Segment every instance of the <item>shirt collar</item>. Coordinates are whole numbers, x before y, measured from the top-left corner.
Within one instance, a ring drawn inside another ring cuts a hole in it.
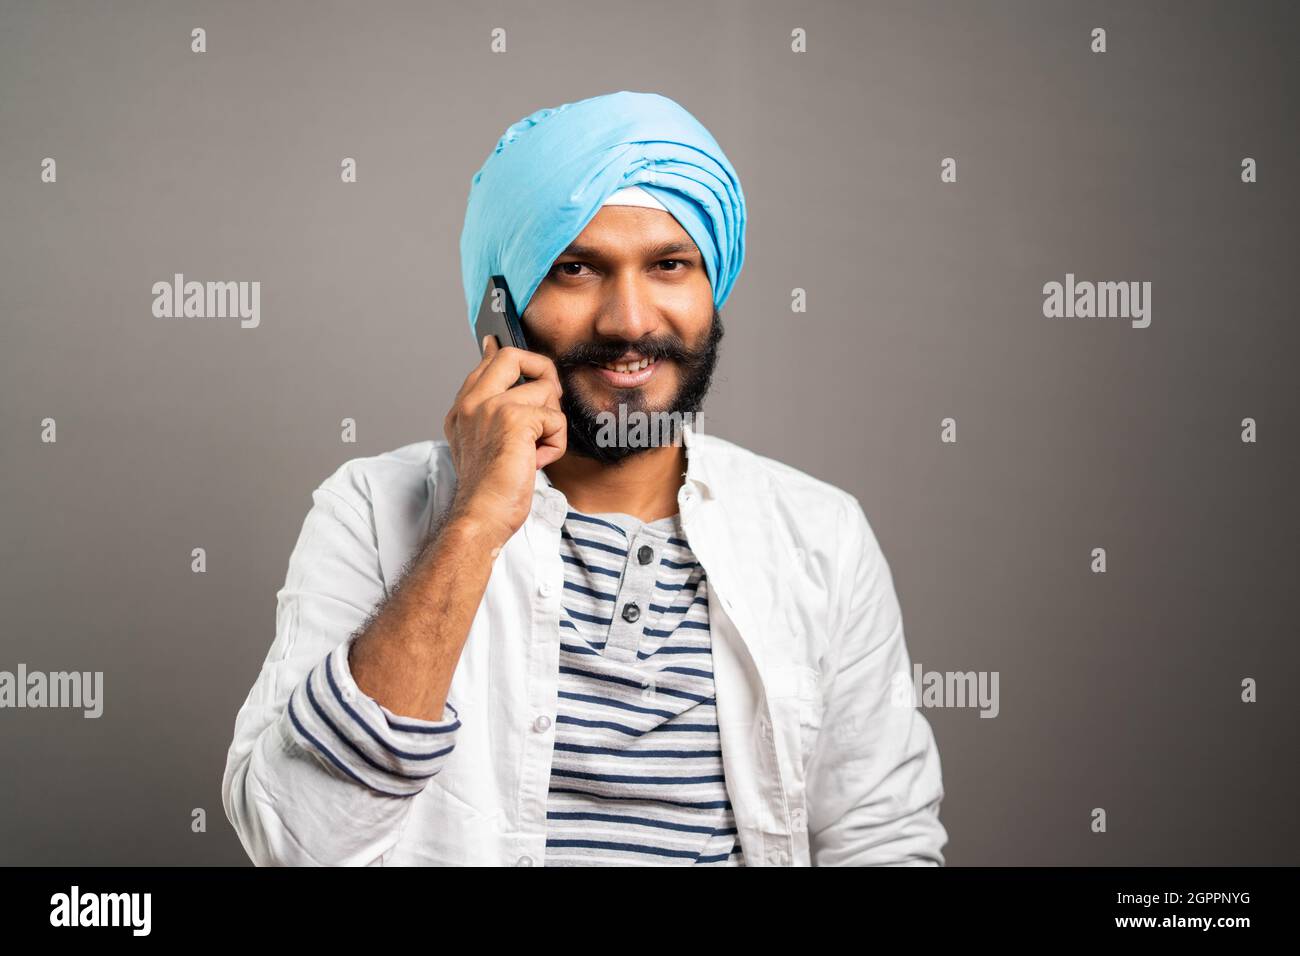
[[[682,430],[687,460],[687,469],[685,475],[685,484],[697,486],[706,497],[715,497],[714,481],[710,477],[708,445],[701,437],[695,434],[693,427],[687,427]],[[535,473],[535,492],[541,492],[544,498],[553,491],[557,491],[543,469],[537,469]]]
[[[687,462],[686,483],[698,486],[706,497],[714,497],[717,491],[712,485],[709,473],[709,465],[710,457],[707,443],[695,433],[694,426],[683,428],[683,438],[686,448]]]

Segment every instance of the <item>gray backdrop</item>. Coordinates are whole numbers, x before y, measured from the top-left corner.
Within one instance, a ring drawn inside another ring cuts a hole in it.
[[[942,750],[949,864],[1248,864],[1297,862],[1297,386],[1297,6],[1287,3],[587,3],[40,3],[0,2],[0,441],[3,481],[0,669],[104,671],[103,717],[66,710],[0,710],[0,861],[8,863],[247,863],[220,803],[220,781],[235,717],[273,637],[275,597],[314,487],[345,460],[433,437],[476,352],[465,321],[457,247],[469,181],[507,126],[537,109],[621,89],[664,92],[708,125],[737,168],[749,204],[748,260],[722,316],[729,327],[706,429],[840,485],[860,498],[895,573],[911,657],[929,670],[999,672],[1001,710],[927,709]],[[261,281],[261,324],[154,318],[151,285],[178,272],[192,279]],[[1152,282],[1152,324],[1044,318],[1042,285],[1065,278]],[[342,157],[357,158],[358,183],[340,182]],[[489,52],[492,28],[506,29],[508,53]],[[192,28],[207,30],[207,53],[190,52]],[[1107,549],[1107,573],[1091,572],[1092,548]],[[957,443],[939,441],[943,418],[957,420]],[[356,444],[340,441],[342,418],[357,420]],[[943,158],[957,159],[957,182],[940,182]],[[1242,183],[1242,158],[1257,160],[1258,182]],[[191,572],[193,547],[206,548],[207,573]],[[1258,680],[1258,702],[1241,701],[1243,678]],[[791,312],[793,288],[807,290],[808,312]],[[1093,27],[1107,30],[1107,52],[1091,52]],[[1107,809],[1107,833],[1090,831],[1095,807]],[[1240,440],[1244,417],[1259,423],[1256,443]],[[807,53],[791,52],[793,29],[807,30]],[[57,420],[57,442],[41,441],[42,419]],[[193,809],[207,810],[207,832],[191,832]],[[41,182],[44,158],[57,160],[57,182]]]

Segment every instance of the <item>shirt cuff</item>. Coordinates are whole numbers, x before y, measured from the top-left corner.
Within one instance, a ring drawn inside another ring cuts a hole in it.
[[[285,712],[288,733],[303,748],[316,755],[332,769],[378,793],[395,797],[411,797],[422,791],[430,779],[440,771],[454,749],[456,732],[462,724],[451,701],[446,702],[443,720],[431,721],[396,715],[357,688],[347,661],[351,638],[319,662],[291,694]]]

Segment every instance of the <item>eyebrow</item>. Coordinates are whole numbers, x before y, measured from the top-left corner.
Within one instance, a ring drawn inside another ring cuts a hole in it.
[[[644,255],[648,258],[656,259],[675,254],[698,254],[698,249],[692,241],[670,241],[643,250]],[[605,254],[601,249],[574,242],[569,245],[561,254],[585,259],[600,260],[605,259]]]

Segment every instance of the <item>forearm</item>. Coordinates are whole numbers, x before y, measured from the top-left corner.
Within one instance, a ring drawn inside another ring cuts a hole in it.
[[[359,689],[395,714],[425,720],[442,720],[451,680],[491,574],[496,546],[494,537],[483,524],[467,514],[455,512],[436,531],[389,598],[352,643],[348,665]]]

